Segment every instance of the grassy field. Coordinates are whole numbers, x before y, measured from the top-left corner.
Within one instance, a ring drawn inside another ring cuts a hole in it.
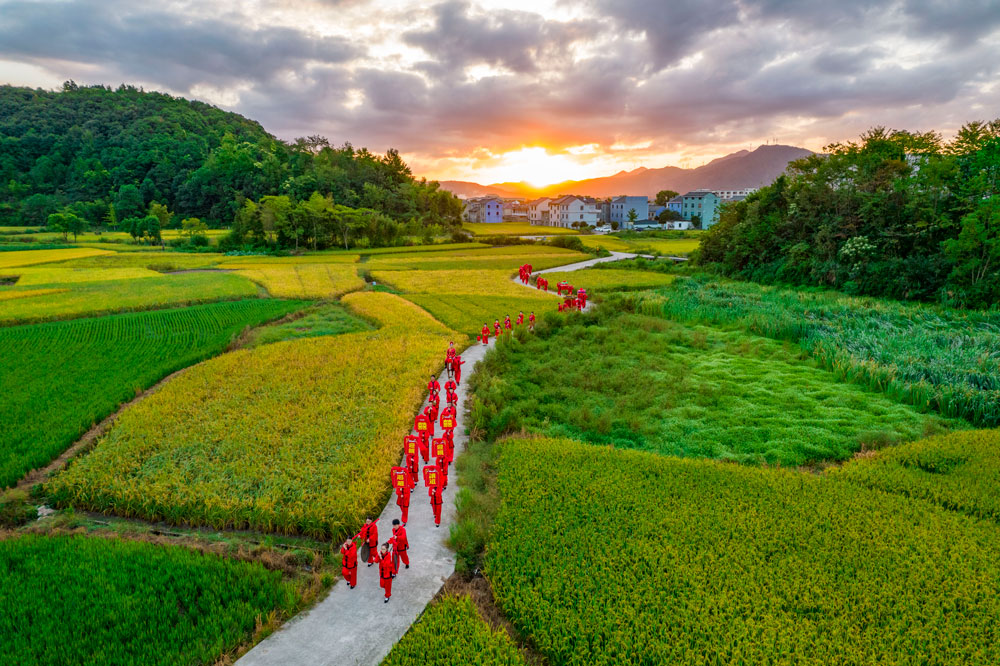
[[[127,252],[118,252],[61,262],[56,267],[89,268],[101,269],[116,268],[144,268],[161,272],[198,269],[214,267],[226,257],[216,253],[190,253],[154,251],[145,248]]]
[[[48,666],[56,664],[100,664],[107,666],[210,664],[253,637],[257,623],[272,613],[289,614],[297,610],[296,590],[277,572],[266,571],[261,565],[221,559],[182,548],[80,536],[46,537],[30,535],[0,541],[0,598],[4,601],[0,615],[0,662],[22,666]]]
[[[217,273],[192,273],[145,278],[138,280],[68,283],[64,291],[5,300],[3,294],[31,291],[18,286],[0,288],[0,325],[19,324],[129,311],[143,310],[224,300],[232,300],[257,297],[260,289],[252,282],[238,274]]]
[[[13,251],[0,253],[0,270],[23,266],[37,265],[45,263],[58,262],[79,258],[110,254],[110,252],[86,248],[71,248],[69,249],[35,250]]]
[[[519,266],[529,262],[535,270],[550,268],[589,259],[588,255],[572,252],[550,253],[546,247],[533,250],[526,248],[521,255],[498,254],[484,250],[478,255],[467,254],[455,256],[441,255],[436,253],[425,256],[385,255],[374,257],[364,265],[368,270],[415,270],[419,271],[432,270],[507,270],[515,275]]]
[[[586,269],[569,272],[557,272],[546,274],[545,278],[550,282],[550,288],[554,290],[558,282],[565,280],[576,288],[584,287],[591,293],[598,291],[630,289],[646,289],[665,286],[673,282],[676,276],[650,271],[605,269]]]
[[[510,620],[554,664],[903,664],[982,665],[1000,663],[1000,642],[994,641],[996,617],[1000,614],[1000,536],[995,525],[912,500],[808,474],[677,459],[559,440],[509,440],[500,446],[499,489],[502,498],[485,566],[497,601]]]
[[[605,303],[594,315],[545,318],[536,335],[524,338],[524,343],[505,345],[488,355],[472,384],[479,405],[473,411],[474,422],[492,436],[522,430],[674,455],[716,458],[743,462],[794,465],[849,458],[856,451],[884,446],[967,425],[918,411],[860,386],[837,382],[833,374],[820,368],[796,346],[740,332],[686,325],[653,317],[617,312]]]
[[[380,666],[454,666],[458,664],[475,664],[479,666],[528,666],[526,662],[504,631],[491,629],[481,618],[468,597],[445,596],[432,603],[404,636],[394,647]]]
[[[359,276],[357,267],[352,264],[322,264],[300,263],[298,264],[238,264],[244,268],[235,273],[249,279],[265,288],[272,297],[289,298],[332,299],[351,291],[363,288],[365,284],[364,280]]]
[[[374,326],[347,311],[342,305],[335,303],[325,303],[308,309],[304,315],[293,320],[262,327],[251,332],[246,343],[247,347],[252,347],[301,338],[331,336],[373,330]]]
[[[389,491],[386,470],[400,458],[403,437],[411,428],[414,411],[422,399],[425,377],[439,369],[449,340],[465,341],[412,304],[390,294],[363,292],[346,299],[351,309],[384,325],[377,331],[286,341],[231,353],[195,366],[144,400],[124,411],[117,423],[89,455],[81,458],[46,486],[58,502],[99,511],[172,522],[336,538],[357,529],[364,516],[380,510]]]
[[[191,307],[33,325],[0,328],[0,385],[15,388],[0,392],[0,487],[11,485],[28,471],[49,463],[91,426],[113,412],[121,404],[170,373],[221,352],[246,327],[255,326],[302,307],[303,303],[262,299],[252,299]]]
[[[494,296],[523,297],[528,291],[523,286],[513,282],[510,277],[518,272],[516,264],[511,270],[434,270],[412,271],[372,271],[371,275],[377,282],[387,284],[405,293],[414,294]],[[552,298],[553,305],[557,302]]]
[[[679,280],[657,298],[633,297],[633,306],[647,313],[663,315],[682,321],[740,326],[757,334],[778,339],[794,341],[842,379],[871,387],[900,401],[936,410],[947,416],[957,416],[984,427],[1000,427],[1000,313],[954,310],[868,298],[855,298],[832,292],[807,292],[703,278]]]
[[[1000,523],[1000,429],[954,433],[922,440],[881,451],[830,471],[831,475],[871,488],[929,501],[942,507]]]
[[[350,264],[357,263],[360,258],[360,254],[344,253],[316,253],[293,256],[223,256],[219,261],[219,266],[226,269],[241,268],[251,268],[263,265],[273,265],[278,266],[312,264]]]
[[[479,223],[463,222],[462,228],[474,235],[486,237],[511,235],[516,236],[550,236],[554,235],[579,234],[578,229],[538,225],[533,225],[527,222]]]
[[[161,273],[144,268],[63,268],[58,264],[49,264],[38,267],[26,267],[11,269],[11,272],[16,272],[19,278],[16,284],[21,287],[57,284],[62,285],[70,285],[83,282],[91,282],[128,280],[161,277]]]

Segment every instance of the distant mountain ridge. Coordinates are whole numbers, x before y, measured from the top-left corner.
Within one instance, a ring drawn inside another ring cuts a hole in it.
[[[609,176],[576,181],[567,181],[540,188],[533,187],[523,182],[485,185],[464,181],[441,181],[441,187],[461,197],[492,195],[517,198],[575,194],[602,198],[620,195],[646,195],[652,197],[660,190],[669,189],[682,193],[695,189],[738,189],[763,186],[770,183],[787,168],[789,162],[810,155],[812,151],[792,146],[780,145],[764,145],[752,151],[742,150],[716,159],[700,167],[689,169],[672,166],[651,169],[643,167]]]

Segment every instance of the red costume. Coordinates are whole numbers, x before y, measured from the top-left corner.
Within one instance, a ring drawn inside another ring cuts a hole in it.
[[[523,313],[519,313],[516,323],[518,324],[516,325],[522,325],[524,322],[524,317]]]
[[[395,569],[391,551],[380,557],[379,562],[380,582],[380,586],[384,589],[386,602],[391,597],[392,577],[394,575]]]
[[[483,345],[488,344],[490,331],[488,326],[484,324],[481,335],[481,340]]]
[[[342,575],[350,588],[354,588],[357,581],[357,548],[356,544],[352,539],[348,546],[342,546],[340,551],[342,556]]]
[[[428,382],[428,387],[429,393],[434,394],[439,393],[441,388],[440,384],[437,379],[433,379]]]
[[[393,535],[390,541],[392,545],[394,552],[398,553],[399,559],[407,567],[409,567],[409,560],[407,552],[409,548],[408,541],[405,528],[401,526],[395,526],[392,531]]]
[[[505,319],[504,324],[504,328],[508,331],[512,329],[512,325],[511,320],[509,316],[508,315]]]
[[[360,538],[366,541],[370,549],[369,557],[366,563],[371,564],[377,561],[378,533],[377,522],[373,522],[366,524],[354,538]]]
[[[442,494],[442,490],[440,486],[435,486],[428,489],[430,497],[430,500],[436,525],[439,526],[441,521],[441,513],[443,501]]]
[[[494,325],[495,333],[495,337],[499,338],[501,334],[501,326],[499,322],[499,320],[496,320]]]
[[[536,318],[533,312],[529,315],[528,322],[529,320],[529,330],[533,330],[535,323]]]
[[[455,379],[456,384],[460,384],[461,374],[461,367],[464,363],[461,358],[462,357],[457,355],[453,363]]]
[[[408,511],[410,503],[411,487],[408,483],[405,487],[396,489],[397,498],[396,502],[401,510],[401,520],[404,525],[408,522]]]

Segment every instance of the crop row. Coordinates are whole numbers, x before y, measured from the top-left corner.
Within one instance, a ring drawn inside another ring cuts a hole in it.
[[[107,251],[88,248],[68,248],[60,249],[13,251],[0,253],[0,270],[14,267],[27,266],[106,254],[112,254]]]
[[[500,296],[461,294],[408,294],[406,298],[420,306],[453,329],[471,334],[478,333],[484,323],[492,324],[498,318],[502,321],[504,316],[509,314],[515,321],[519,311],[524,313],[526,320],[531,311],[540,316],[543,312],[554,310],[558,301],[550,295],[521,288],[521,294]]]
[[[46,666],[54,664],[101,664],[107,666],[140,666],[213,663],[226,652],[251,639],[258,621],[265,620],[270,613],[293,613],[298,602],[294,588],[281,580],[281,573],[268,571],[258,564],[226,560],[177,547],[163,547],[140,542],[109,539],[29,535],[0,541],[0,663],[22,666]]]
[[[364,280],[358,276],[356,266],[349,264],[240,264],[242,268],[236,272],[263,286],[273,297],[288,298],[332,299],[354,290],[364,288]]]
[[[1000,534],[996,525],[906,498],[811,474],[671,458],[556,439],[501,441],[498,483],[501,502],[486,556],[486,571],[501,609],[553,664],[901,664],[984,665],[1000,662],[994,626],[1000,610]]]
[[[412,328],[387,327],[377,331],[287,341],[231,353],[200,364],[164,385],[159,391],[127,409],[93,451],[50,482],[48,488],[59,503],[122,515],[224,528],[243,528],[320,536],[341,536],[382,505],[389,490],[386,469],[398,460],[427,376],[441,366],[441,351],[454,336],[438,327],[422,331],[418,319]],[[411,318],[413,305],[389,294],[366,292],[350,299],[351,306],[362,312],[382,310],[387,322]],[[366,298],[378,302],[366,309],[357,304]]]
[[[0,328],[0,384],[6,389],[0,393],[0,487],[13,484],[30,469],[47,464],[92,425],[113,412],[117,406],[170,373],[222,351],[242,329],[276,318],[304,305],[297,302],[255,299],[191,307],[23,326]]]

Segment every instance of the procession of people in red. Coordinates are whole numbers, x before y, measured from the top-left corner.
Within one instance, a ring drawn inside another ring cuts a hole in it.
[[[444,492],[448,486],[448,472],[454,457],[454,430],[457,425],[458,391],[461,380],[461,367],[464,363],[451,341],[446,353],[445,368],[448,378],[443,387],[445,394],[445,408],[440,408],[442,385],[433,373],[428,383],[428,404],[414,419],[413,431],[404,438],[404,465],[391,468],[390,477],[401,518],[392,520],[391,537],[380,546],[377,519],[369,517],[358,534],[344,542],[340,550],[342,557],[342,574],[351,590],[357,585],[358,543],[367,545],[369,552],[366,562],[367,566],[378,565],[379,584],[384,591],[384,602],[388,603],[392,593],[392,582],[398,574],[399,562],[409,569],[409,544],[405,527],[408,522],[411,494],[419,479],[420,459],[424,462],[423,479],[427,489],[436,527],[440,527]],[[586,308],[586,290],[581,288],[573,295],[573,286],[561,281],[557,286],[558,295],[568,294],[565,301],[559,305],[559,311]],[[525,315],[521,311],[514,321],[508,313],[502,322],[496,318],[491,329],[496,338],[513,332],[514,327],[525,325]],[[530,263],[519,268],[520,281],[528,285],[533,271]],[[488,345],[491,326],[485,321],[477,339],[484,345]],[[548,281],[540,276],[536,279],[536,288],[548,290]],[[527,316],[528,330],[533,332],[536,318],[533,311]],[[441,428],[440,437],[434,437],[436,424]]]

